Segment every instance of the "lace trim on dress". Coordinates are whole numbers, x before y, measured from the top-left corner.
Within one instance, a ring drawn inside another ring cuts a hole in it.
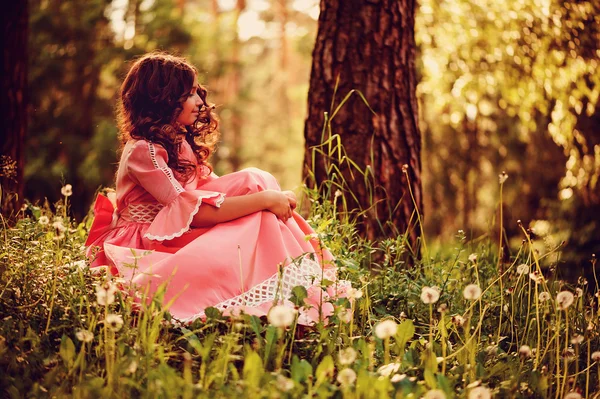
[[[126,212],[122,213],[121,217],[125,220],[130,222],[143,223],[152,223],[155,218],[160,211],[164,208],[162,204],[156,203],[138,203],[136,204],[129,204],[127,207]]]
[[[175,179],[173,175],[172,171],[168,166],[160,167],[157,161],[156,156],[156,150],[154,144],[151,142],[147,142],[151,160],[155,168],[161,170],[167,177],[175,189],[179,193],[185,191],[180,182]]]
[[[319,286],[322,278],[333,281],[342,286],[349,284],[344,280],[340,280],[336,281],[336,269],[323,269],[317,261],[310,259],[310,255],[305,255],[300,261],[296,261],[284,267],[282,274],[277,273],[266,280],[237,296],[214,305],[212,307],[222,311],[239,307],[257,307],[266,303],[280,301],[288,300],[292,293],[292,289],[297,286],[302,286],[307,289],[314,286]],[[206,316],[204,310],[192,316],[179,321],[184,322],[189,322]]]
[[[202,203],[203,199],[212,198],[216,196],[213,194],[204,196],[200,196],[197,198],[197,202],[194,208],[190,214],[188,219],[185,225],[179,231],[169,235],[162,236],[158,236],[148,233],[145,234],[144,237],[154,241],[158,241],[171,240],[175,238],[179,237],[189,230],[193,218],[197,213]],[[225,194],[221,193],[216,194],[220,197],[217,201],[218,207],[223,202],[225,198]],[[178,197],[173,201],[176,201]]]

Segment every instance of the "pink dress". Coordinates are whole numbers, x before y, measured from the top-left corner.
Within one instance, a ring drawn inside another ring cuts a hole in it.
[[[331,314],[334,310],[328,298],[342,295],[349,285],[344,281],[338,281],[330,252],[320,247],[312,229],[297,212],[285,223],[266,210],[208,228],[191,228],[191,223],[200,206],[220,207],[226,196],[239,196],[270,189],[280,189],[272,175],[252,167],[220,178],[200,166],[196,178],[186,183],[178,181],[167,164],[167,152],[162,146],[143,140],[130,140],[123,150],[116,178],[116,210],[106,197],[99,195],[94,208],[95,218],[86,244],[93,266],[108,265],[112,274],[117,275],[130,285],[152,296],[162,284],[166,287],[163,302],[174,317],[184,322],[203,317],[206,307],[214,307],[228,314],[236,309],[259,316],[266,315],[274,303],[287,303],[293,287],[300,285],[308,290],[307,306],[300,310],[298,323],[311,324]],[[184,140],[180,149],[181,156],[196,163],[192,148]],[[322,278],[334,282],[325,290],[321,289]]]

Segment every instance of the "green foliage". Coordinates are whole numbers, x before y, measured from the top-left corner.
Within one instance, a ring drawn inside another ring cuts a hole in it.
[[[122,282],[101,270],[90,271],[80,249],[89,223],[75,225],[68,215],[68,196],[52,211],[30,205],[14,228],[2,227],[3,249],[0,259],[0,364],[5,372],[0,375],[0,388],[4,396],[213,397],[249,396],[390,397],[416,397],[427,395],[467,398],[483,390],[500,397],[561,397],[575,389],[589,397],[600,389],[598,383],[600,358],[596,296],[599,290],[597,275],[592,283],[582,278],[575,284],[543,277],[539,263],[548,253],[538,253],[529,236],[506,264],[498,261],[494,242],[467,241],[463,233],[457,235],[454,248],[445,255],[413,260],[415,267],[407,270],[396,256],[393,241],[377,247],[352,235],[352,227],[332,219],[335,207],[319,198],[311,203],[318,233],[335,254],[342,278],[350,278],[354,287],[345,298],[333,298],[335,311],[328,321],[308,328],[274,326],[254,315],[224,316],[216,309],[206,309],[207,318],[184,325],[171,318],[159,299],[137,301],[132,293],[116,288]],[[297,287],[293,298],[301,304],[306,293]],[[376,265],[371,259],[387,259]]]
[[[431,233],[448,235],[460,228],[473,230],[474,236],[488,230],[497,208],[497,186],[492,183],[503,169],[511,176],[504,193],[510,203],[508,228],[511,233],[519,231],[515,220],[520,219],[533,229],[536,220],[549,221],[552,228],[542,233],[551,248],[566,239],[578,250],[564,261],[583,264],[600,246],[592,237],[598,233],[598,223],[572,214],[597,212],[600,201],[597,183],[600,173],[600,143],[593,127],[599,114],[600,77],[597,72],[600,57],[599,4],[594,1],[485,1],[473,2],[458,0],[439,2],[426,0],[420,3],[415,30],[420,53],[421,80],[418,89],[422,104],[422,128],[424,139],[424,187],[428,228]],[[590,236],[582,231],[594,231]]]

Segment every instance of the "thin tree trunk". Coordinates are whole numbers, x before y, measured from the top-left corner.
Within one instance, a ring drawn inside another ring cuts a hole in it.
[[[360,226],[362,234],[371,239],[408,232],[410,243],[416,248],[419,230],[415,225],[416,217],[414,204],[422,211],[420,154],[421,138],[417,123],[414,24],[415,0],[385,0],[366,2],[362,0],[322,0],[317,38],[313,56],[308,105],[308,115],[305,127],[306,150],[305,157],[307,183],[311,186],[311,172],[318,187],[330,178],[326,164],[339,162],[318,154],[312,163],[313,148],[321,143],[325,112],[330,110],[331,103],[339,104],[341,99],[353,89],[360,90],[376,114],[371,113],[359,96],[353,95],[331,121],[332,133],[339,134],[348,157],[373,175],[374,189],[371,193],[361,177],[354,171],[354,178],[347,163],[340,165],[345,179],[345,189],[354,193],[359,201],[351,203],[352,207],[365,211],[366,216]],[[408,175],[414,201],[410,197]],[[404,164],[408,165],[406,176],[403,172]],[[332,98],[337,85],[336,99]]]
[[[233,68],[230,78],[230,83],[229,104],[238,103],[241,89],[241,85],[240,44],[238,29],[238,21],[241,14],[246,8],[246,0],[237,0],[235,12],[235,17],[233,22],[235,31],[235,37],[232,43],[232,53],[231,60]],[[242,135],[241,134],[242,119],[240,113],[240,108],[236,107],[231,115],[230,124],[230,130],[229,145],[231,149],[229,160],[233,171],[239,170],[241,166]]]
[[[20,210],[23,198],[24,141],[27,128],[27,99],[28,27],[28,1],[16,1],[7,3],[3,8],[1,20],[3,29],[2,40],[3,55],[2,62],[2,91],[0,113],[2,124],[0,170],[1,200],[2,214],[5,218],[14,216]]]

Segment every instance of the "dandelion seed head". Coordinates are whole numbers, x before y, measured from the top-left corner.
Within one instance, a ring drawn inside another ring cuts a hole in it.
[[[532,271],[534,272],[530,272],[529,275],[530,279],[534,281],[536,284],[540,284],[544,282],[544,277],[537,271]]]
[[[465,321],[464,317],[460,315],[455,315],[453,316],[452,317],[452,321],[456,326],[460,327],[464,325]]]
[[[479,386],[470,390],[468,395],[468,399],[491,399],[492,396],[489,388],[481,386]]]
[[[584,336],[580,334],[574,334],[574,335],[571,339],[571,343],[575,345],[577,345],[581,344],[584,340]]]
[[[600,362],[600,351],[596,351],[591,354],[591,359],[596,362]]]
[[[348,323],[350,323],[352,320],[353,315],[351,309],[344,308],[339,311],[338,316],[341,322]]]
[[[294,388],[294,381],[278,373],[277,377],[276,384],[279,390],[284,392],[288,392]]]
[[[527,358],[531,357],[532,352],[531,348],[527,345],[522,345],[519,350],[519,355],[523,358]]]
[[[473,253],[469,255],[468,260],[473,263],[476,263],[478,258],[477,254]]]
[[[118,314],[107,314],[105,318],[104,323],[110,328],[114,331],[119,331],[122,327],[124,323],[123,320],[122,315]]]
[[[388,319],[383,321],[379,323],[375,326],[375,334],[378,338],[382,339],[386,339],[396,334],[398,326],[396,322]]]
[[[566,394],[563,399],[582,399],[582,395],[577,392],[570,392]]]
[[[480,287],[478,285],[474,284],[469,284],[464,288],[463,293],[464,298],[468,300],[476,300],[480,298],[482,291]]]
[[[439,300],[440,294],[440,293],[438,289],[434,287],[423,287],[422,290],[421,295],[420,297],[422,302],[426,304],[431,304],[435,303]]]
[[[551,298],[550,294],[548,292],[544,291],[541,291],[539,295],[539,301],[541,302],[545,302],[550,300]]]
[[[390,363],[380,367],[377,371],[381,376],[389,377],[391,375],[395,373],[399,370],[401,364],[399,363]]]
[[[557,306],[560,310],[565,310],[574,303],[574,296],[571,292],[567,291],[561,291],[561,292],[557,294],[556,300]]]
[[[271,308],[268,313],[267,318],[270,324],[274,326],[283,328],[288,327],[294,322],[297,312],[296,310],[288,306],[280,305],[276,305]]]
[[[86,343],[90,342],[92,341],[94,337],[93,333],[88,330],[80,329],[75,334],[76,338],[80,341]]]
[[[344,369],[339,372],[336,381],[343,387],[348,387],[353,385],[356,380],[357,376],[354,370],[350,368],[345,368],[347,369]]]
[[[502,171],[499,175],[499,183],[503,185],[508,178],[508,174],[504,171]]]
[[[530,271],[529,265],[525,264],[521,264],[517,266],[516,271],[518,275],[521,275],[528,274]]]
[[[424,395],[424,399],[446,399],[446,395],[445,395],[444,391],[438,389],[434,389],[429,391]]]
[[[354,287],[350,287],[347,291],[347,298],[351,300],[362,298],[363,294],[362,290],[353,288]]]
[[[357,357],[357,353],[355,349],[351,347],[347,347],[349,348],[342,349],[338,354],[338,359],[340,364],[345,365],[350,365],[354,363]]]
[[[72,186],[71,184],[67,184],[61,188],[61,194],[66,197],[68,197],[72,195]]]

